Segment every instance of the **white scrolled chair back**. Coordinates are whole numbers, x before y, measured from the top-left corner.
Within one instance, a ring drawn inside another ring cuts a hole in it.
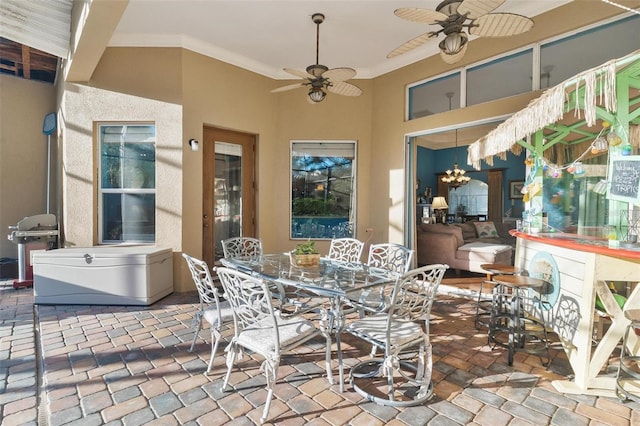
[[[402,245],[393,243],[371,244],[369,251],[367,264],[370,266],[382,268],[401,274],[407,273],[411,268],[414,251]]]
[[[222,240],[223,253],[225,258],[250,257],[260,257],[263,253],[262,241],[259,239],[251,237],[235,237]]]
[[[343,262],[352,263],[359,262],[364,248],[364,242],[353,238],[336,238],[331,240],[328,256],[329,259]]]

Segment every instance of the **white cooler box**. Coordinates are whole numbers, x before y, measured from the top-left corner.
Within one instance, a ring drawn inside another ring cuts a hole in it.
[[[172,250],[151,247],[131,246],[124,247],[100,246],[83,248],[68,248],[53,250],[32,252],[32,260],[34,280],[34,300],[36,304],[78,304],[101,305],[148,305],[173,292],[173,273]]]

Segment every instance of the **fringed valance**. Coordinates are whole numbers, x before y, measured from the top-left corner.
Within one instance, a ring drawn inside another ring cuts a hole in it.
[[[580,89],[584,86],[584,99],[576,103],[575,116],[580,119],[580,107],[584,110],[585,121],[589,127],[596,123],[596,105],[600,105],[610,112],[615,112],[617,107],[616,88],[616,73],[618,66],[626,65],[633,60],[640,58],[640,49],[622,58],[610,61],[598,67],[582,72],[560,84],[543,92],[540,97],[532,100],[526,108],[514,114],[502,124],[485,136],[469,146],[467,163],[479,171],[482,159],[491,166],[493,162],[493,156],[505,153],[509,150],[515,153],[520,153],[522,148],[516,142],[524,139],[546,126],[560,120],[568,110],[568,101],[572,92],[577,95]],[[596,93],[598,86],[601,93]]]

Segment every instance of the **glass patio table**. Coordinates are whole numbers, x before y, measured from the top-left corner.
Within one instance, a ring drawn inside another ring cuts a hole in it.
[[[320,327],[339,336],[345,325],[345,312],[342,304],[349,295],[351,300],[366,300],[371,291],[379,291],[380,287],[394,282],[401,277],[398,273],[381,268],[371,267],[365,264],[342,262],[322,257],[318,266],[303,267],[292,264],[289,253],[270,254],[248,258],[224,258],[220,260],[224,266],[237,269],[250,275],[275,283],[279,293],[286,287],[294,290],[292,294],[285,291],[285,300],[300,308],[300,312],[307,312],[317,307],[321,316]],[[308,304],[310,295],[326,299],[326,303]],[[340,368],[340,391],[343,392],[343,370]],[[384,306],[383,294],[381,291],[381,306]]]
[[[362,299],[379,287],[394,282],[398,277],[397,273],[381,268],[371,267],[362,263],[350,263],[337,261],[321,257],[319,265],[304,267],[291,264],[289,253],[281,254],[269,254],[248,258],[224,258],[220,260],[223,265],[275,283],[280,286],[294,289],[294,297],[289,299],[295,303],[295,294],[301,294],[326,297],[330,307],[323,312],[328,316],[330,330],[339,331],[344,324],[342,305],[344,298],[351,294],[357,294]]]

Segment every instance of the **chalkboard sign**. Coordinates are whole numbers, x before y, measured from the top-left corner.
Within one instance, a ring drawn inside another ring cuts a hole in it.
[[[640,156],[622,156],[612,159],[609,170],[609,181],[610,185],[608,198],[616,200],[640,204]]]

